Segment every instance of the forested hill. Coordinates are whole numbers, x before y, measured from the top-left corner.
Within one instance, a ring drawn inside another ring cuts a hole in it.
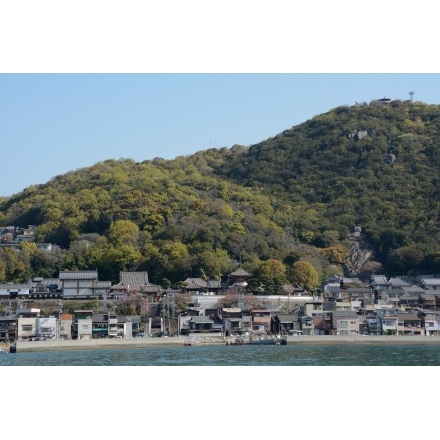
[[[341,267],[359,272],[380,268],[389,273],[440,272],[439,219],[440,177],[440,106],[408,101],[378,101],[354,106],[341,106],[250,147],[236,145],[230,148],[211,149],[173,160],[156,159],[139,163],[129,159],[109,160],[56,177],[47,183],[30,187],[0,203],[0,225],[38,226],[37,241],[58,244],[64,250],[61,265],[69,269],[99,268],[103,278],[116,279],[120,270],[148,270],[155,282],[166,278],[172,282],[199,275],[201,267],[211,277],[218,277],[240,264],[255,271],[264,260],[276,259],[288,265],[297,260],[310,260],[322,277]],[[352,239],[355,226],[362,231],[357,241]],[[357,243],[358,261],[353,260],[353,241]]]

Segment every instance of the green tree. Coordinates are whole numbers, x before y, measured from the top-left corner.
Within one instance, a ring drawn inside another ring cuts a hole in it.
[[[260,283],[264,286],[265,292],[271,295],[278,295],[283,294],[282,286],[287,283],[286,272],[286,267],[281,261],[274,259],[270,259],[262,262],[256,272],[255,276]]]
[[[292,264],[290,272],[291,281],[303,287],[308,290],[312,290],[319,286],[319,280],[318,273],[312,264],[308,262],[304,261],[297,261]]]
[[[348,255],[348,251],[347,250],[342,244],[336,244],[338,245],[331,246],[321,250],[321,252],[322,256],[328,260],[331,264],[342,265],[346,259]]]
[[[131,246],[137,246],[139,237],[139,228],[136,224],[129,220],[117,220],[111,224],[109,229],[108,236],[109,241],[111,245],[118,246],[124,245]]]

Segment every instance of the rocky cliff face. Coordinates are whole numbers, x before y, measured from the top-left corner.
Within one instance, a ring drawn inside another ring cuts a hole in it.
[[[345,268],[348,276],[355,276],[362,271],[362,266],[372,258],[373,253],[368,247],[365,237],[360,226],[355,226],[354,230],[349,236],[350,241],[349,254],[345,264]]]

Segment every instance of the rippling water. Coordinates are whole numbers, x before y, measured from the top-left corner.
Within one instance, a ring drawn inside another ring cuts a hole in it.
[[[393,345],[288,345],[286,346],[213,346],[128,349],[106,349],[96,350],[0,354],[0,366],[436,366],[440,365],[440,346]]]

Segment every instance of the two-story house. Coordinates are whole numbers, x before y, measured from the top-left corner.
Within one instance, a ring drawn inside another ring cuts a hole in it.
[[[17,340],[31,340],[37,337],[38,333],[37,328],[38,330],[37,322],[40,315],[40,309],[36,308],[21,308],[16,310],[17,320]]]
[[[98,281],[98,271],[61,271],[59,274],[59,278],[61,285],[64,299],[102,299],[108,292],[111,286],[111,281]]]
[[[291,335],[298,334],[302,334],[301,328],[300,321],[297,314],[277,314],[272,317],[272,325],[271,332],[275,334]]]
[[[413,313],[397,313],[397,330],[398,334],[406,335],[410,334],[411,335],[424,335],[426,330],[422,326],[422,321],[420,317]]]
[[[334,311],[332,315],[332,323],[333,329],[337,335],[354,335],[359,334],[359,318],[356,312],[349,310],[345,310],[343,311]]]
[[[397,312],[392,309],[382,309],[379,311],[378,309],[378,317],[381,321],[381,330],[384,335],[396,335],[398,326],[398,319]]]
[[[252,332],[258,334],[267,334],[271,329],[271,324],[272,320],[271,315],[271,311],[268,309],[260,308],[256,308],[252,310]]]
[[[432,312],[425,315],[424,319],[425,331],[426,335],[429,336],[436,336],[440,335],[440,313],[438,313]]]
[[[222,320],[226,334],[237,332],[243,332],[242,314],[241,309],[237,307],[231,307],[225,308],[221,307],[219,310],[219,319]]]
[[[15,340],[17,336],[17,315],[13,314],[6,314],[0,316],[0,342],[10,342]]]

